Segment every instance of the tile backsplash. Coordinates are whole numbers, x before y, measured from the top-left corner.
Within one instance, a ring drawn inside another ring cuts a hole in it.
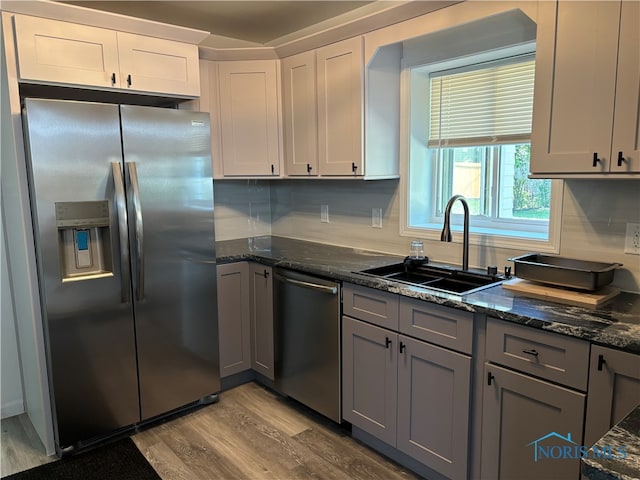
[[[215,203],[216,239],[221,240],[268,234],[402,255],[407,254],[412,237],[400,236],[400,196],[398,180],[369,181],[304,179],[306,180],[242,181],[221,180],[215,183]],[[624,238],[627,222],[640,223],[640,183],[636,180],[566,180],[564,192],[560,256],[597,261],[622,263],[623,267],[616,272],[614,285],[626,291],[640,292],[640,256],[624,254]],[[511,265],[507,258],[526,252],[502,248],[483,248],[471,245],[470,250],[470,265],[481,267],[489,265]],[[461,244],[425,240],[425,252],[433,261],[460,264]],[[372,208],[380,208],[382,212],[382,228],[372,228],[371,223]],[[320,218],[321,205],[329,205],[329,223],[321,223]]]

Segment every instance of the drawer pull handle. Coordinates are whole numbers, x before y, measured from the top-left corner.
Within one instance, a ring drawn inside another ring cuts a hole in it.
[[[594,152],[593,157],[593,161],[592,165],[594,168],[597,167],[598,163],[601,163],[602,161],[602,159],[598,158],[598,156],[597,152]]]
[[[617,166],[620,167],[621,167],[623,162],[626,162],[626,160],[624,156],[622,151],[619,151],[618,153]]]
[[[263,276],[265,279],[268,278],[269,274],[269,272],[265,269],[263,273]]]
[[[356,173],[356,171],[358,167],[357,166],[353,161],[352,163],[352,171],[355,175]]]
[[[487,383],[490,387],[492,384],[492,380],[496,379],[495,378],[495,376],[490,372],[488,372],[487,381],[489,383]]]
[[[402,342],[400,342],[399,348],[399,352],[402,353],[403,353],[406,347],[406,345]]]
[[[603,368],[606,363],[606,360],[605,360],[603,355],[601,353],[598,357],[598,361],[597,370],[599,371],[603,371]]]
[[[113,87],[116,83],[116,74],[114,73],[112,73],[111,78],[111,83]]]
[[[385,337],[385,348],[389,348],[392,342],[389,338],[390,337]]]
[[[127,83],[128,87],[131,87],[132,83],[132,77],[129,73],[129,75],[127,75]]]
[[[525,349],[521,351],[527,355],[531,355],[535,357],[536,357],[540,354],[534,349]]]
[[[312,167],[308,162],[307,167],[307,172],[310,173],[311,173],[312,169]]]

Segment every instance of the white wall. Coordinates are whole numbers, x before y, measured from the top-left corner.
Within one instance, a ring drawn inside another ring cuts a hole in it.
[[[0,148],[1,186],[0,193],[5,230],[6,250],[10,263],[9,270],[12,287],[22,376],[25,410],[44,446],[46,454],[55,454],[54,434],[45,357],[43,333],[33,243],[33,234],[31,226],[26,185],[26,168],[22,143],[21,115],[13,45],[7,45],[6,52],[4,42],[13,42],[12,35],[7,35],[0,46],[0,62],[2,66],[0,78],[0,116],[2,124]],[[9,16],[2,15],[3,30],[11,31]]]
[[[399,182],[391,180],[369,182],[357,181],[343,181],[301,180],[297,181],[275,181],[271,182],[272,234],[282,236],[331,244],[375,250],[402,255],[407,255],[412,237],[400,237],[399,206]],[[564,197],[560,256],[598,261],[623,263],[624,267],[616,272],[614,285],[626,291],[640,292],[640,256],[623,254],[626,222],[640,223],[640,182],[636,180],[574,180],[566,182]],[[488,265],[512,265],[507,258],[526,252],[506,249],[476,247],[472,245],[470,249],[470,265],[483,268]],[[461,243],[453,243],[425,240],[425,252],[433,261],[461,264]],[[383,209],[383,229],[371,228],[371,211],[374,207]],[[329,204],[330,224],[320,223],[320,204]]]
[[[9,283],[8,261],[5,246],[4,218],[0,211],[0,267],[1,273],[0,288],[1,292],[0,319],[1,328],[0,363],[1,370],[0,375],[0,418],[5,418],[24,413],[24,406],[22,384],[14,311],[11,285]]]
[[[270,188],[268,181],[228,180],[214,181],[214,211],[216,240],[219,241],[254,236],[271,235],[271,227]]]

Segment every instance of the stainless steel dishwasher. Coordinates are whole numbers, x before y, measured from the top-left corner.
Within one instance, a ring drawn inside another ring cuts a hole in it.
[[[340,317],[340,283],[282,269],[274,269],[275,384],[280,391],[314,410],[339,423],[341,419]]]

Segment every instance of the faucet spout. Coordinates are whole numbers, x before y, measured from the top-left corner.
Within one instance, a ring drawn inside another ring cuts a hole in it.
[[[446,242],[452,242],[452,235],[450,225],[450,217],[453,204],[458,200],[462,203],[464,211],[463,238],[463,247],[462,270],[468,270],[469,256],[469,208],[465,198],[461,195],[454,195],[449,200],[445,208],[443,229],[441,235],[441,241]]]

